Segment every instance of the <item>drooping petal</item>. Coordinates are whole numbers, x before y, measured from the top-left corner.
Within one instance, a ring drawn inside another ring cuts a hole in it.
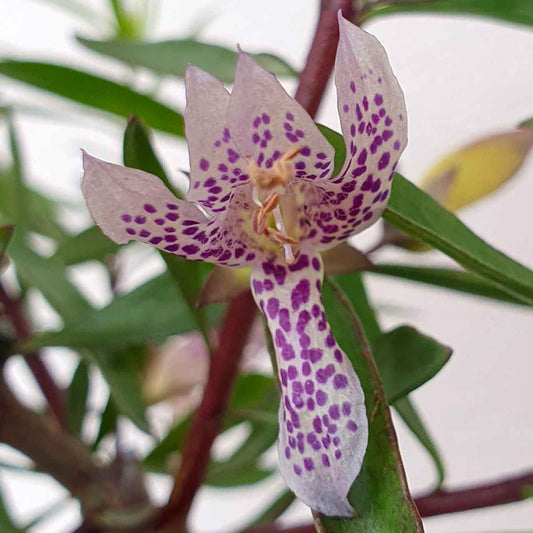
[[[325,194],[312,217],[321,229],[315,240],[326,247],[331,243],[362,231],[376,222],[385,208],[390,191],[392,177],[398,160],[407,143],[407,130],[406,109],[403,93],[392,71],[385,51],[376,38],[348,22],[339,14],[340,35],[335,68],[335,81],[337,90],[338,108],[347,155],[342,171],[325,186]]]
[[[322,263],[318,255],[301,254],[293,265],[264,262],[253,269],[251,285],[255,300],[264,313],[275,347],[282,393],[279,415],[280,430],[279,441],[279,459],[281,472],[287,484],[301,500],[314,509],[328,515],[350,516],[352,509],[347,499],[348,490],[359,472],[367,445],[368,429],[363,392],[359,381],[348,359],[338,346],[327,323],[321,300]]]
[[[235,83],[230,99],[228,114],[229,127],[234,140],[241,154],[252,159],[262,168],[271,168],[276,160],[286,153],[297,148],[301,148],[300,153],[293,159],[297,176],[309,179],[325,179],[331,175],[334,152],[331,146],[324,138],[305,110],[293,99],[289,96],[275,77],[262,68],[245,53],[240,52],[235,78]]]
[[[179,200],[166,188],[158,178],[142,171],[108,163],[83,153],[84,174],[82,189],[90,212],[96,223],[108,237],[120,244],[125,243],[133,239],[150,244],[178,256],[193,260],[210,262],[230,266],[244,266],[255,260],[257,254],[246,245],[244,236],[238,232],[240,224],[226,216],[223,226],[218,219],[207,220],[200,210],[191,203]]]
[[[247,162],[238,154],[226,124],[229,95],[221,82],[209,74],[194,66],[188,66],[185,78],[186,98],[187,102],[184,115],[190,162],[191,173],[190,186],[187,196],[188,200],[200,203],[204,208],[212,213],[221,213],[227,208],[232,189],[248,180],[246,172]]]

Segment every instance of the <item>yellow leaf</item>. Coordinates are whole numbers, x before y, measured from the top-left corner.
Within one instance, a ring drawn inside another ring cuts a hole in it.
[[[533,145],[533,130],[527,129],[521,129],[488,137],[471,144],[449,155],[430,170],[422,180],[421,187],[450,211],[455,211],[462,207],[472,203],[494,191],[515,175],[522,165],[529,151]]]

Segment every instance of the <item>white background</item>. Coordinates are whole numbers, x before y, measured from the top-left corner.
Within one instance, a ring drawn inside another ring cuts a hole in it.
[[[533,464],[533,436],[531,412],[531,344],[532,314],[524,309],[399,281],[371,278],[371,298],[382,311],[382,323],[388,328],[407,321],[455,348],[452,359],[442,372],[414,394],[414,399],[444,455],[450,488],[517,473]],[[406,95],[409,119],[409,145],[401,162],[402,173],[416,182],[427,168],[453,148],[487,134],[507,130],[533,114],[531,99],[533,52],[533,34],[523,27],[480,19],[410,15],[383,18],[365,27],[382,41]],[[273,51],[301,68],[315,26],[317,2],[306,0],[272,0],[268,2],[199,0],[192,1],[161,1],[159,16],[154,25],[153,38],[185,37],[192,27],[204,22],[200,35],[206,40],[252,51]],[[42,117],[26,114],[17,117],[29,179],[41,189],[58,197],[81,203],[79,147],[83,147],[100,157],[119,163],[123,124],[114,124],[102,118]],[[23,58],[49,60],[90,68],[124,81],[127,73],[113,62],[91,54],[73,41],[75,32],[97,38],[106,35],[43,1],[5,0],[0,1],[0,54]],[[482,237],[528,266],[533,266],[533,251],[531,234],[532,166],[531,160],[502,192],[461,212],[461,218]],[[274,495],[281,485],[279,481],[260,484],[259,488],[233,491],[201,490],[194,507],[193,521],[198,531],[228,531],[260,509],[266,495]],[[533,506],[527,502],[426,520],[426,530],[432,533],[507,531],[533,531]],[[16,517],[25,522],[64,494],[53,481],[24,474],[0,473],[0,482]],[[430,461],[399,421],[397,428],[410,485],[415,494],[430,488],[434,478]],[[29,102],[65,112],[73,106],[2,79],[0,87],[1,103]],[[188,166],[184,143],[158,133],[157,142],[160,154],[171,171]],[[83,267],[73,274],[94,302],[102,305],[109,299],[97,267]],[[56,533],[70,531],[79,520],[75,503],[33,531]],[[8,369],[26,400],[34,405],[39,399],[22,365],[14,361]],[[69,382],[73,362],[63,350],[52,350],[46,355],[62,382]],[[331,86],[317,119],[337,128],[335,96]],[[183,86],[178,83],[164,83],[160,96],[175,106],[183,106]],[[303,505],[295,505],[289,513],[289,523],[308,521],[309,513]],[[56,317],[39,301],[40,327],[57,325]],[[151,479],[157,499],[164,498],[169,487],[159,479]],[[421,263],[446,264],[450,263],[436,252],[420,258]],[[385,260],[414,260],[392,249],[379,256]],[[357,240],[361,246],[369,245],[376,236],[371,230]],[[1,131],[0,154],[5,155],[5,131]],[[0,460],[14,455],[2,446]],[[78,216],[76,223],[87,223],[86,216]],[[131,447],[136,446],[138,437],[131,436]],[[132,284],[138,275],[130,268]],[[99,8],[103,2],[86,2]]]

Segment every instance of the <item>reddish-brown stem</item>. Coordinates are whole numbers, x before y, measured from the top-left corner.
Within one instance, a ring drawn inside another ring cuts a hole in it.
[[[316,115],[334,65],[339,33],[337,18],[338,9],[342,10],[343,16],[348,19],[352,19],[352,8],[353,0],[322,0],[320,8],[320,14],[316,28],[314,38],[309,51],[305,66],[300,75],[298,87],[294,98],[303,106],[312,117]]]
[[[526,497],[525,493],[526,487],[533,488],[533,470],[528,473],[498,481],[457,490],[436,492],[428,495],[416,498],[415,502],[422,517],[426,517],[487,507],[520,501]]]
[[[24,355],[26,362],[37,382],[49,406],[50,412],[61,426],[67,428],[67,415],[64,395],[53,379],[39,353],[31,352]],[[0,302],[3,307],[4,313],[12,325],[16,336],[17,340],[21,342],[27,340],[31,337],[31,329],[23,311],[20,301],[10,296],[0,282]]]
[[[184,530],[186,519],[194,497],[204,478],[209,459],[212,445],[219,432],[225,411],[229,402],[238,373],[239,364],[248,334],[254,321],[256,308],[251,293],[248,291],[231,300],[221,331],[219,345],[213,356],[203,398],[196,412],[183,450],[181,466],[176,477],[173,489],[167,505],[162,510],[158,523],[162,531],[179,532]]]
[[[421,497],[415,498],[415,502],[422,517],[428,517],[493,506],[520,501],[527,497],[526,490],[533,488],[533,471],[498,481],[450,491],[438,491]],[[279,528],[274,525],[265,526],[248,530],[249,533],[315,533],[315,527],[312,523],[290,528]]]
[[[255,313],[255,306],[251,293],[248,292],[236,298],[230,303],[222,330],[218,350],[213,356],[210,373],[202,402],[195,416],[184,448],[181,467],[177,475],[169,501],[162,511],[158,519],[158,525],[161,531],[179,532],[184,530],[187,516],[196,492],[204,478],[212,444],[219,431],[222,419],[236,376],[239,358]],[[322,0],[319,18],[312,43],[304,69],[301,73],[295,99],[314,117],[324,93],[334,64],[338,38],[337,10],[341,9],[345,17],[351,18],[351,10],[352,0]]]

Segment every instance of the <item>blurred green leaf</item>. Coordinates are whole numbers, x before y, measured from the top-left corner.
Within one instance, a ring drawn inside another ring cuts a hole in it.
[[[26,188],[27,216],[27,226],[28,230],[44,236],[49,237],[58,242],[62,242],[69,238],[66,232],[56,220],[57,214],[57,204],[49,198],[31,189]],[[17,191],[18,187],[16,180],[14,169],[8,169],[6,170],[0,170],[0,220],[11,223],[16,222],[18,212],[17,203]]]
[[[68,266],[94,260],[102,261],[108,256],[115,253],[119,250],[119,246],[111,240],[103,235],[100,229],[96,226],[92,226],[76,235],[65,240],[59,247],[53,257]]]
[[[529,305],[524,302],[513,297],[502,291],[490,283],[472,273],[463,271],[443,268],[420,267],[407,265],[393,264],[381,264],[375,266],[370,273],[396,277],[442,287],[456,291],[519,305]]]
[[[166,187],[174,193],[177,197],[182,199],[182,195],[174,189],[168,179],[167,175],[156,154],[152,146],[151,135],[140,119],[135,116],[131,116],[128,121],[124,134],[123,143],[123,157],[124,165],[128,167],[145,171],[159,177]]]
[[[208,470],[207,477],[205,481],[206,484],[214,487],[225,488],[255,484],[265,479],[273,474],[273,470],[262,469],[254,466],[242,465],[226,469],[222,468],[214,470]]]
[[[392,404],[431,379],[448,361],[452,353],[450,348],[441,344],[432,338],[424,335],[411,326],[401,326],[374,339],[372,343],[372,348],[376,364],[385,390],[388,403]]]
[[[360,322],[349,302],[340,289],[331,279],[327,277],[323,292],[323,298],[329,323],[337,341],[352,363],[361,382],[365,395],[365,402],[369,425],[369,440],[361,471],[351,487],[348,497],[358,516],[353,519],[320,516],[319,523],[329,533],[384,531],[407,531],[412,532],[423,531],[421,521],[408,489],[389,410],[382,385]]]
[[[208,484],[218,484],[224,479],[225,475],[232,475],[236,472],[240,472],[244,476],[246,469],[250,469],[254,471],[251,475],[250,479],[254,479],[260,472],[265,473],[258,462],[262,454],[272,447],[277,440],[278,432],[277,420],[276,424],[251,422],[251,430],[249,435],[233,454],[226,461],[214,461],[209,465],[207,480]],[[268,475],[272,473],[270,470]]]
[[[375,2],[375,7],[369,9],[365,14],[364,21],[380,15],[402,13],[450,13],[462,15],[467,14],[494,18],[505,21],[528,25],[533,25],[533,2],[529,0],[414,0],[407,1],[402,0],[391,0],[387,2]]]
[[[65,346],[77,348],[104,349],[118,348],[127,345],[162,340],[171,335],[177,335],[193,330],[196,325],[190,314],[185,302],[181,297],[170,274],[165,273],[138,287],[129,293],[117,296],[113,302],[103,309],[91,312],[78,322],[71,321],[61,331],[43,333],[28,343],[28,348],[33,349],[44,346]],[[210,320],[216,323],[221,309],[214,305],[209,311]]]
[[[69,429],[72,434],[79,437],[81,434],[82,427],[86,412],[88,394],[89,392],[89,375],[88,366],[81,360],[77,367],[67,391],[67,406]]]
[[[18,275],[28,287],[33,287],[39,290],[50,304],[66,322],[75,322],[90,314],[92,307],[68,278],[64,265],[53,257],[45,258],[36,253],[23,243],[21,239],[14,239],[8,247],[8,253],[15,264]]]
[[[13,234],[13,229],[14,229],[12,225],[4,225],[0,227],[0,264],[1,264],[4,254],[5,253]]]
[[[119,60],[136,67],[145,67],[159,74],[183,77],[189,63],[204,70],[224,82],[233,82],[235,69],[237,61],[237,52],[220,46],[204,43],[192,39],[178,40],[170,40],[159,42],[143,42],[127,40],[120,40],[100,41],[77,37],[79,43],[96,52]],[[298,76],[297,72],[283,60],[271,54],[253,54],[254,59],[266,69],[278,76]]]
[[[103,411],[100,417],[100,423],[98,432],[92,446],[93,450],[96,450],[103,438],[109,434],[115,432],[119,415],[114,403],[112,395],[110,395]]]
[[[381,329],[374,312],[369,302],[363,282],[363,277],[359,274],[353,274],[349,276],[337,276],[336,279],[358,314],[365,330],[365,333],[372,343],[382,335]],[[412,409],[408,412],[404,405],[409,403],[409,396],[404,396],[406,402],[400,403],[400,416],[406,415],[405,421],[415,436],[426,449],[433,460],[436,468],[439,480],[439,485],[443,480],[444,470],[442,461],[440,455],[436,446],[432,440],[422,421],[417,415],[416,410]],[[394,407],[403,400],[401,399],[395,402]]]
[[[140,429],[148,433],[151,432],[145,415],[146,406],[143,399],[141,383],[142,372],[145,367],[148,355],[147,348],[141,345],[127,346],[110,350],[103,350],[95,349],[90,352],[93,357],[93,361],[97,364],[110,388],[111,394],[119,412],[130,418]]]
[[[0,491],[0,530],[4,533],[23,533],[24,530],[16,526],[12,519],[4,502],[3,496]]]
[[[387,221],[404,232],[435,247],[454,259],[465,268],[492,282],[508,294],[526,303],[533,304],[533,272],[497,250],[476,235],[455,216],[414,185],[397,173],[393,181],[391,197],[384,216]]]
[[[392,183],[391,197],[383,216],[386,221],[412,237],[427,243],[451,257],[466,269],[473,272],[495,284],[508,294],[528,304],[533,304],[533,272],[491,246],[476,235],[454,215],[441,206],[432,198],[402,176],[396,173]],[[340,134],[321,125],[321,131],[336,150],[336,161],[344,158],[345,151],[344,140]]]
[[[184,128],[183,117],[178,112],[147,96],[136,92],[126,86],[104,78],[68,67],[46,63],[9,60],[0,61],[0,74],[20,81],[35,87],[69,99],[75,102],[122,117],[127,118],[133,114],[142,118],[149,126],[164,132],[180,136],[184,136]]]
[[[249,529],[273,524],[292,504],[296,498],[293,492],[289,490],[285,490],[262,512],[260,516],[255,519],[242,530],[245,531]]]
[[[223,428],[224,431],[242,422],[245,418],[246,411],[250,409],[274,409],[276,413],[279,404],[278,395],[273,378],[256,374],[247,374],[239,377]],[[184,444],[192,419],[192,414],[179,421],[145,459],[145,465],[148,470],[162,472],[166,470],[169,455],[180,451]]]
[[[438,490],[443,483],[445,475],[445,470],[439,453],[421,418],[412,402],[408,396],[398,399],[394,406],[402,419],[408,427],[432,458],[436,468],[438,477],[436,489]]]

